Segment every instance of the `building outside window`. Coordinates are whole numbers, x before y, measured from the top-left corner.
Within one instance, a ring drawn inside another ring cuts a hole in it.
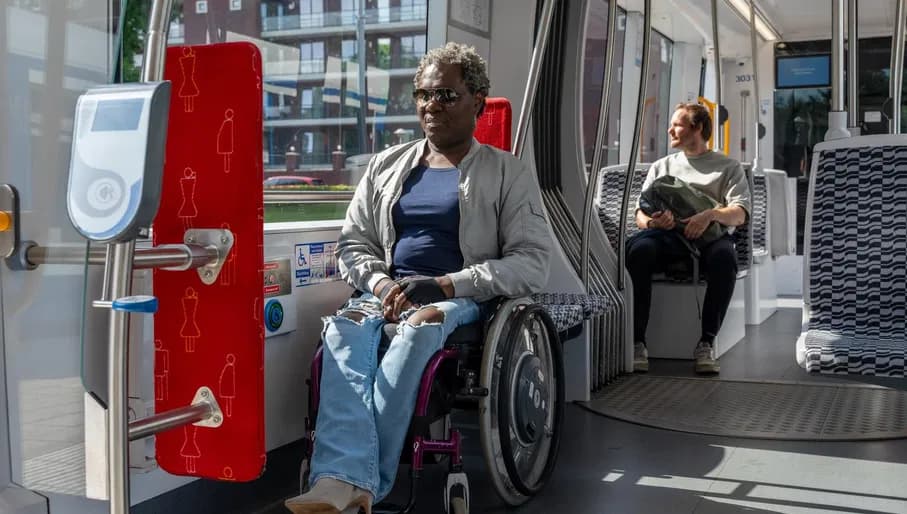
[[[401,142],[423,137],[412,98],[412,75],[426,48],[427,24],[427,4],[425,0],[363,0],[366,13],[362,26],[357,26],[359,0],[260,0],[257,5],[239,0],[222,0],[221,7],[204,1],[182,2],[184,29],[179,40],[171,38],[171,44],[204,44],[215,41],[215,34],[227,41],[250,41],[260,48],[263,60],[264,153],[265,177],[282,174],[304,175],[323,180],[327,187],[353,190],[369,155]],[[265,214],[266,221],[342,219],[347,202],[274,207],[270,202]],[[359,55],[359,43],[365,40],[366,55]]]
[[[324,42],[320,41],[314,42],[306,42],[300,44],[300,73],[323,73],[325,70],[325,65]]]

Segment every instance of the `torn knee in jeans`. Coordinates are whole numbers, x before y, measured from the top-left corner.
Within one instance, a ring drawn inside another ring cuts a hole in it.
[[[343,311],[336,316],[336,318],[345,318],[350,320],[356,323],[361,325],[363,321],[366,317],[365,313],[358,311]]]
[[[415,328],[425,324],[442,324],[445,320],[445,316],[444,312],[434,306],[431,305],[422,307],[406,319],[405,323]]]

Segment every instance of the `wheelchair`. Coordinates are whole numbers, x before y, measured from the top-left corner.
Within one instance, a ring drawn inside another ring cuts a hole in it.
[[[453,407],[478,409],[481,446],[496,491],[508,505],[516,506],[526,502],[543,488],[553,471],[559,447],[564,411],[564,369],[560,335],[551,316],[544,306],[527,298],[497,300],[489,319],[460,327],[450,334],[443,347],[430,360],[421,379],[416,406],[400,462],[410,465],[409,501],[403,506],[376,504],[373,512],[404,514],[414,510],[417,485],[429,455],[438,462],[447,461],[448,471],[444,496],[445,513],[450,514],[468,514],[470,501],[468,478],[463,468],[461,438],[458,430],[451,427],[450,414]],[[313,358],[308,384],[309,404],[300,473],[300,491],[307,491],[311,459],[317,434],[316,426],[323,350],[320,343]],[[383,354],[396,331],[397,324],[384,325],[379,355]]]

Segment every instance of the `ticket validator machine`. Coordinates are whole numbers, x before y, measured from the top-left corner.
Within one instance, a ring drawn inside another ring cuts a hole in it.
[[[96,87],[86,92],[78,99],[74,121],[71,164],[67,193],[68,212],[74,227],[87,239],[102,242],[125,242],[147,233],[160,201],[170,96],[170,82],[157,82]]]

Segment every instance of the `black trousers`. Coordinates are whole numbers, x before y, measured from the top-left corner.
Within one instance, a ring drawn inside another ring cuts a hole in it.
[[[690,252],[679,238],[684,236],[676,232],[657,229],[647,229],[636,234],[627,241],[627,267],[633,280],[634,302],[634,341],[644,342],[649,318],[652,292],[652,274],[667,271],[669,266],[678,262],[691,262]],[[712,342],[724,319],[732,297],[736,280],[737,266],[737,256],[733,240],[729,234],[700,249],[700,273],[707,279],[707,288],[702,312],[701,329],[701,340]]]

